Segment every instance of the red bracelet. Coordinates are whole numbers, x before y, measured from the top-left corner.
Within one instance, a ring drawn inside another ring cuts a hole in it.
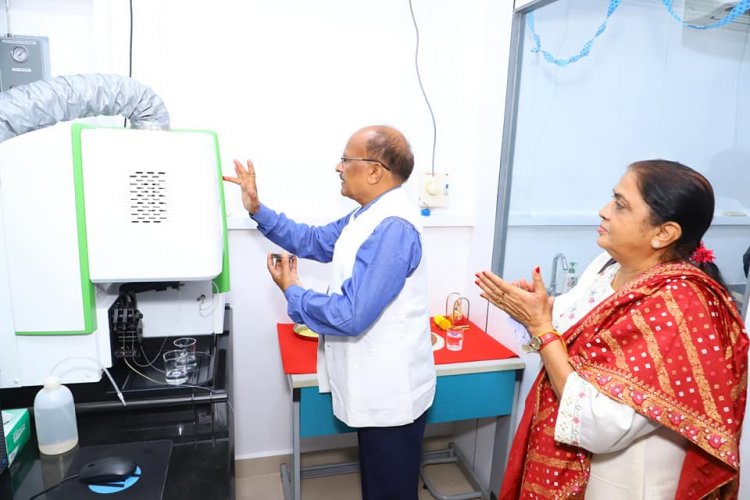
[[[543,334],[539,336],[541,342],[539,349],[540,352],[548,345],[556,340],[563,341],[561,336],[559,332],[555,331],[551,331]]]
[[[552,330],[537,336],[533,336],[530,341],[527,347],[529,351],[534,352],[539,352],[545,347],[549,344],[558,339],[562,341],[562,339],[558,331]]]

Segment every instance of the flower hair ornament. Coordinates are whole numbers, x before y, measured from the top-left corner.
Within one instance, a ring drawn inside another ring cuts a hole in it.
[[[714,263],[715,259],[714,252],[711,250],[705,247],[702,240],[699,245],[693,252],[690,257],[691,261],[696,264],[707,263]]]

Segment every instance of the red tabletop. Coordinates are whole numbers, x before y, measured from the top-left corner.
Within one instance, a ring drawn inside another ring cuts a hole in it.
[[[468,330],[464,331],[463,349],[459,351],[450,351],[444,347],[434,352],[436,364],[446,364],[475,361],[504,359],[518,357],[514,353],[491,337],[474,324],[470,322]],[[277,328],[283,367],[286,374],[299,374],[316,373],[317,339],[302,338],[293,332],[293,323],[278,323]],[[445,338],[445,331],[436,326],[431,318],[431,331]]]

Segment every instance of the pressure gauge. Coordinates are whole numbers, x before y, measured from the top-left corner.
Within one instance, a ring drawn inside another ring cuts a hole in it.
[[[19,63],[23,63],[27,60],[29,56],[29,52],[27,48],[23,46],[14,46],[11,50],[10,54],[13,60]]]

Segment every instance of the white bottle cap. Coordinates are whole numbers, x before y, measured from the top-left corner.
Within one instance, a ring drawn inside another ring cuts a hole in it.
[[[60,387],[61,383],[59,377],[55,375],[47,375],[44,380],[44,389],[48,391],[53,391]]]

